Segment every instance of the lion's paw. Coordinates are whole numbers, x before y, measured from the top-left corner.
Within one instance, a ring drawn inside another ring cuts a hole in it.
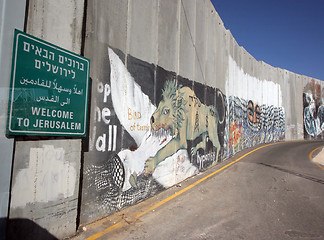
[[[134,170],[133,174],[130,175],[129,179],[129,183],[130,183],[132,187],[137,188],[137,175],[135,171]]]
[[[145,171],[145,175],[152,174],[157,164],[156,165],[156,160],[154,158],[150,158],[146,161],[144,169]]]

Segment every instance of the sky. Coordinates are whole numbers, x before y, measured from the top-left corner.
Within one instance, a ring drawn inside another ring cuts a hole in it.
[[[216,10],[220,16],[226,28],[230,30],[239,45],[245,48],[256,60],[265,62],[275,67],[283,68],[295,73],[304,75],[324,81],[324,0],[211,0]]]

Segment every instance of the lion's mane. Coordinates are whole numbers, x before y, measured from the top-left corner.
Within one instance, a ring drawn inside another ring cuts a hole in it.
[[[187,102],[183,97],[184,93],[181,93],[180,90],[182,87],[181,83],[178,86],[177,81],[173,80],[171,81],[167,81],[164,85],[164,89],[162,90],[162,94],[163,100],[165,100],[170,99],[172,103],[173,114],[172,119],[173,117],[173,123],[175,127],[175,133],[178,134],[180,129],[182,126],[184,119],[185,121],[185,116],[186,112],[188,112],[184,107]]]

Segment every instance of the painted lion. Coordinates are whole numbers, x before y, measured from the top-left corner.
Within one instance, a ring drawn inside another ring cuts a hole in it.
[[[209,139],[216,148],[217,150],[216,158],[218,158],[220,147],[220,143],[217,132],[218,124],[223,122],[224,118],[220,122],[217,110],[214,106],[207,106],[201,103],[193,91],[188,87],[182,87],[182,85],[177,85],[176,80],[166,81],[162,94],[162,99],[157,108],[151,117],[151,128],[153,133],[158,134],[171,134],[173,137],[168,144],[157,152],[155,156],[148,159],[145,164],[145,174],[152,174],[157,165],[168,157],[172,155],[180,149],[187,149],[187,140],[193,140],[201,135],[203,140],[191,149],[191,154],[194,155],[199,148],[206,149],[206,144]],[[224,101],[223,96],[222,99]]]

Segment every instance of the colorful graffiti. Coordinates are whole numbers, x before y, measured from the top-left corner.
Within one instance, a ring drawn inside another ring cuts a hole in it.
[[[229,146],[230,148],[238,146],[239,142],[241,141],[242,131],[242,125],[238,124],[240,123],[236,121],[237,122],[231,122],[230,125],[230,131]]]
[[[304,136],[307,140],[307,138],[322,138],[324,130],[324,97],[320,97],[322,96],[321,84],[316,84],[314,79],[312,79],[312,82],[306,85],[304,89],[303,97],[304,113],[303,111],[304,125]]]
[[[285,135],[285,121],[283,108],[263,105],[259,105],[251,100],[247,100],[231,96],[229,98],[229,146],[229,154],[230,156],[236,153],[237,151],[254,146],[258,144],[279,141],[283,140]]]
[[[109,213],[130,205],[151,196],[164,189],[172,186],[195,174],[222,159],[224,139],[223,139],[226,120],[226,102],[225,97],[221,91],[183,78],[154,65],[146,65],[137,59],[129,57],[127,69],[123,61],[123,54],[108,47],[108,52],[110,69],[109,82],[105,84],[99,82],[97,91],[103,94],[104,103],[111,102],[111,106],[96,107],[96,122],[106,123],[106,127],[111,128],[107,134],[96,134],[92,141],[93,146],[91,150],[103,153],[108,151],[112,156],[101,163],[89,164],[85,170],[85,185],[96,191],[96,208],[102,209]],[[146,72],[156,71],[157,82],[161,83],[154,86],[154,79],[150,84],[146,84],[136,77],[136,67],[141,72],[141,76],[152,76]],[[123,140],[122,146],[115,143],[119,131],[127,142]],[[144,64],[146,68],[141,68]],[[113,120],[114,116],[118,120]]]
[[[101,209],[106,215],[117,210],[135,203],[149,197],[190,177],[242,149],[266,142],[279,141],[284,139],[284,113],[282,108],[257,103],[233,96],[226,97],[219,89],[210,87],[179,76],[158,66],[146,63],[131,56],[125,56],[119,50],[108,48],[109,70],[108,81],[97,82],[97,92],[100,99],[96,102],[95,121],[90,141],[90,154],[93,154],[85,167],[84,184],[87,188],[85,195],[92,206],[86,206],[92,209]]]
[[[260,125],[261,109],[259,105],[258,104],[254,104],[252,100],[249,100],[248,103],[247,111],[248,119],[249,126],[256,131],[260,130]]]
[[[172,140],[164,147],[157,152],[155,156],[149,158],[145,164],[145,174],[153,173],[153,172],[157,165],[180,149],[187,149],[187,141],[196,139],[200,135],[202,136],[201,141],[196,145],[191,148],[191,154],[195,156],[199,148],[201,148],[206,151],[207,141],[210,141],[216,149],[216,160],[218,159],[220,148],[220,144],[217,133],[217,127],[219,123],[223,123],[225,117],[220,121],[217,110],[214,106],[207,106],[201,102],[192,90],[188,87],[177,86],[176,81],[173,80],[166,83],[162,93],[163,98],[158,107],[153,114],[151,118],[151,127],[154,135],[162,131],[172,135]]]

